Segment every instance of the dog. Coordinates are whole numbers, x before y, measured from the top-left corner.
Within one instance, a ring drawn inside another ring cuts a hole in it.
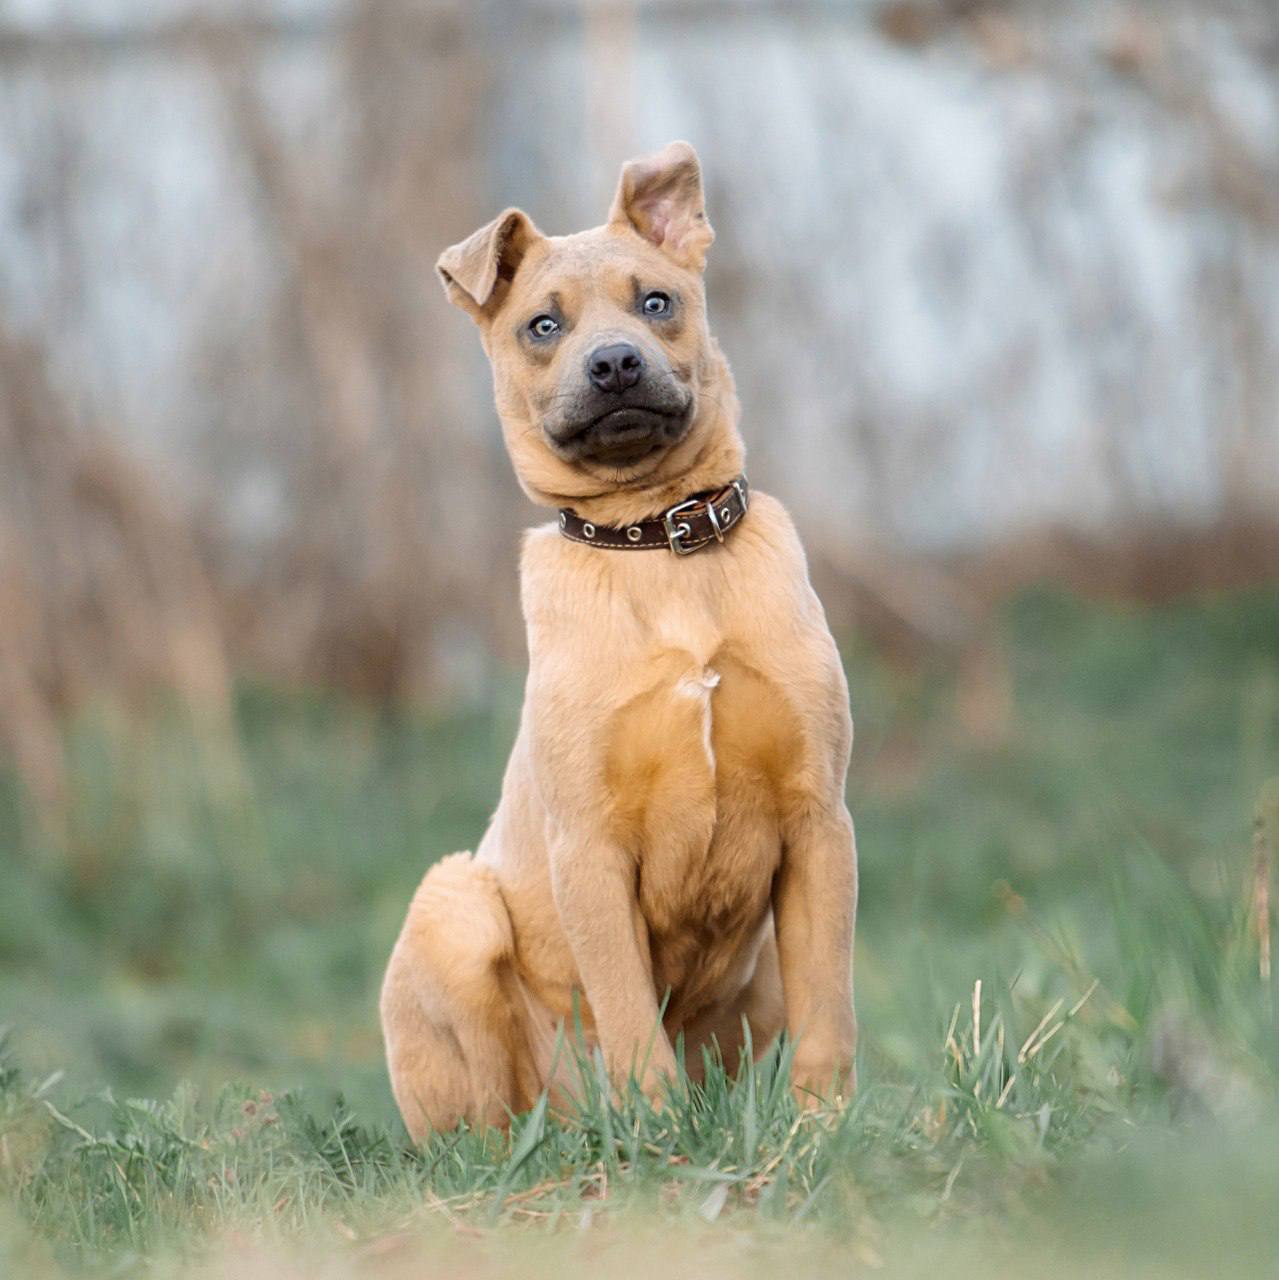
[[[682,1041],[688,1077],[700,1080],[704,1048],[716,1047],[730,1071],[786,1033],[793,1043],[791,1084],[803,1106],[836,1105],[855,1089],[852,951],[857,894],[855,832],[843,797],[853,735],[845,675],[792,522],[779,501],[748,489],[731,371],[708,329],[702,268],[714,235],[705,213],[699,160],[690,145],[681,142],[624,165],[606,225],[570,236],[544,236],[524,212],[513,208],[442,254],[436,267],[449,299],[474,319],[490,361],[503,435],[521,487],[536,504],[559,509],[559,521],[528,531],[521,552],[521,594],[530,662],[522,716],[496,812],[475,852],[449,855],[429,869],[415,894],[385,974],[380,1007],[392,1091],[413,1138],[459,1124],[503,1126],[542,1095],[571,1098],[576,1072],[563,1040],[580,1035],[620,1088],[632,1079],[659,1105]]]

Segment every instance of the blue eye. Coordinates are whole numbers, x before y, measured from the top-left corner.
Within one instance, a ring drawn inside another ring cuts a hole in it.
[[[553,317],[544,313],[533,318],[528,325],[529,332],[539,338],[549,338],[558,332],[560,328],[559,322]]]
[[[645,315],[652,316],[663,316],[669,314],[671,309],[671,300],[668,294],[658,291],[652,291],[645,295],[642,304],[642,309]]]

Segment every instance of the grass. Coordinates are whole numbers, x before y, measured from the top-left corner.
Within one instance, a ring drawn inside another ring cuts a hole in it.
[[[854,648],[847,655],[858,734],[850,792],[863,860],[858,962],[862,1093],[843,1114],[797,1114],[785,1085],[784,1046],[735,1081],[712,1069],[704,1089],[677,1085],[658,1112],[638,1097],[613,1098],[587,1060],[580,1114],[520,1116],[508,1137],[460,1132],[413,1149],[401,1130],[383,1077],[374,1005],[380,970],[413,886],[431,857],[473,845],[492,806],[518,706],[518,687],[498,679],[490,704],[434,720],[260,688],[243,691],[238,719],[248,783],[211,794],[199,741],[164,711],[124,734],[100,711],[67,730],[76,784],[69,845],[55,853],[35,835],[11,781],[0,796],[0,1020],[11,1025],[0,1066],[0,1275],[315,1276],[638,1274],[1130,1275],[1273,1274],[1279,1236],[1279,1021],[1250,920],[1252,808],[1267,778],[1279,773],[1279,592],[1266,591],[1139,612],[1036,593],[1012,603],[1003,622],[1016,699],[1009,741],[981,748],[959,732],[946,673],[899,669]]]

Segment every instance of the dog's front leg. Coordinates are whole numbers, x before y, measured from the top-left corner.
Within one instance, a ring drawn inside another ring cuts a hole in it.
[[[647,930],[635,894],[636,870],[634,859],[607,839],[574,839],[563,835],[551,852],[552,886],[557,909],[579,973],[582,987],[611,1078],[620,1086],[634,1073],[648,1097],[658,1097],[663,1076],[675,1074],[675,1057],[662,1023],[653,977]]]
[[[852,989],[852,947],[857,896],[856,852],[852,820],[841,802],[835,807],[804,812],[786,824],[784,856],[774,885],[773,906],[789,1034],[796,1044],[791,1081],[801,1103],[807,1106],[849,1095],[855,1088],[856,1027]]]

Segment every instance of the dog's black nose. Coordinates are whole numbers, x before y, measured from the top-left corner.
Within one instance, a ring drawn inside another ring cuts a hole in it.
[[[644,370],[644,361],[639,351],[631,344],[623,343],[598,348],[588,357],[587,370],[591,382],[599,391],[619,393],[636,385]]]

